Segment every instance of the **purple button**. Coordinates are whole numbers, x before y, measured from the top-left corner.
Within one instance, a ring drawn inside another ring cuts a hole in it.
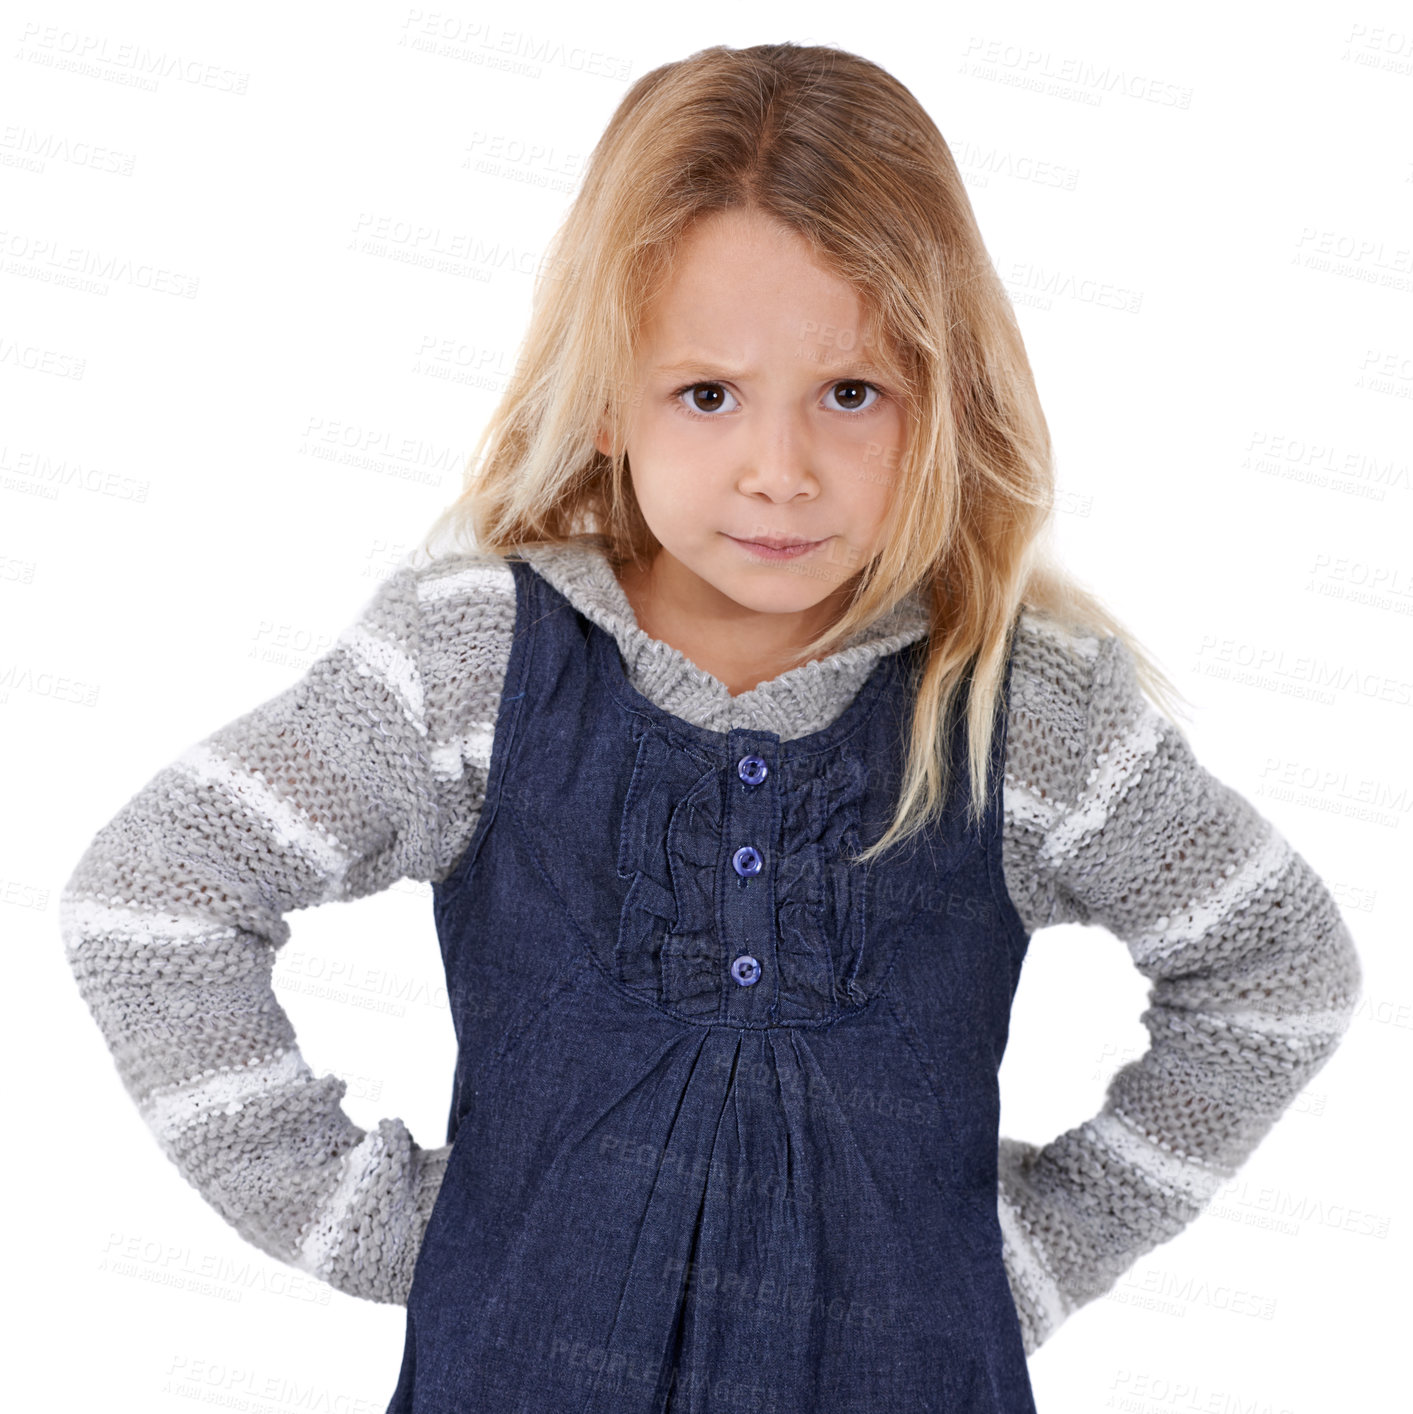
[[[743,781],[750,785],[758,785],[768,776],[768,765],[759,755],[749,754],[740,759],[738,763],[738,774]]]
[[[759,978],[761,973],[761,966],[752,955],[744,954],[737,957],[731,965],[731,972],[736,981],[743,986],[753,985]]]
[[[753,876],[760,873],[763,866],[762,855],[753,846],[743,846],[736,851],[732,859],[733,865],[737,873],[744,877]]]

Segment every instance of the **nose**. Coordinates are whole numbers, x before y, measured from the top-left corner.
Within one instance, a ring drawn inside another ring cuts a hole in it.
[[[818,493],[818,482],[812,469],[813,449],[807,426],[797,410],[786,407],[762,413],[756,420],[745,448],[738,486],[743,494],[764,497],[775,503],[783,503],[803,495],[811,498]]]

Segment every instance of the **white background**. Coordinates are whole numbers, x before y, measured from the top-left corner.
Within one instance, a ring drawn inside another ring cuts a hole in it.
[[[947,137],[1020,320],[1058,453],[1064,555],[1155,653],[1194,704],[1188,732],[1204,764],[1255,802],[1334,890],[1362,953],[1366,992],[1344,1044],[1209,1212],[1064,1325],[1030,1362],[1040,1411],[1351,1411],[1401,1393],[1409,1266],[1406,1099],[1413,1014],[1406,935],[1413,706],[1413,222],[1413,24],[1395,4],[1270,6],[962,3],[917,12],[854,4],[568,5],[504,6],[21,4],[7,10],[0,70],[0,703],[5,739],[5,925],[9,946],[10,1286],[21,1313],[7,1380],[13,1407],[177,1411],[201,1407],[382,1412],[402,1357],[403,1311],[334,1294],[244,1244],[164,1159],[127,1096],[64,962],[58,891],[97,828],[183,748],[297,680],[460,487],[460,469],[516,358],[539,254],[567,208],[584,160],[631,79],[711,43],[828,42],[865,54],[909,85]],[[373,899],[299,914],[276,983],[313,1067],[349,1078],[348,1112],[364,1127],[398,1114],[428,1148],[443,1141],[454,1048],[426,886],[405,883]],[[1037,934],[1026,963],[1003,1072],[1003,1132],[1040,1143],[1098,1110],[1112,1070],[1144,1047],[1145,983],[1107,932],[1067,927]],[[457,243],[475,252],[448,273],[408,258]]]

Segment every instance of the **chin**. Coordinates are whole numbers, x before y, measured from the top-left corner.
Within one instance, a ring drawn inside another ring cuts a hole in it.
[[[802,613],[814,608],[829,595],[833,587],[811,580],[793,579],[768,566],[766,573],[772,577],[752,576],[735,578],[736,591],[723,590],[745,607],[768,613]]]

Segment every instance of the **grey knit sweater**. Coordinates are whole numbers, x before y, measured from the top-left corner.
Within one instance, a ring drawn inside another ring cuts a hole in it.
[[[258,1248],[359,1297],[402,1304],[450,1149],[419,1146],[398,1118],[365,1133],[341,1108],[346,1082],[311,1072],[270,983],[275,950],[288,940],[290,911],[450,875],[478,822],[517,607],[510,568],[492,556],[458,554],[401,567],[384,581],[335,645],[290,688],[204,739],[152,778],[93,838],[60,896],[67,958],[126,1087],[169,1158],[220,1214]],[[1072,921],[1103,926],[1124,942],[1150,987],[1147,1052],[1114,1074],[1100,1113],[1041,1147],[1001,1138],[998,1203],[1005,1262],[1029,1354],[1075,1309],[1106,1292],[1138,1258],[1183,1229],[1241,1164],[1337,1046],[1361,994],[1361,965],[1333,898],[1307,863],[1246,800],[1198,765],[1185,738],[1139,691],[1132,655],[1118,638],[1075,635],[1029,608],[1020,617],[1013,663],[1004,798],[1005,884],[1027,931]],[[913,597],[826,659],[802,665],[740,695],[640,628],[609,564],[590,546],[528,550],[534,568],[617,641],[633,685],[667,711],[716,732],[743,725],[790,739],[823,728],[844,709],[880,658],[926,633],[925,609]]]

